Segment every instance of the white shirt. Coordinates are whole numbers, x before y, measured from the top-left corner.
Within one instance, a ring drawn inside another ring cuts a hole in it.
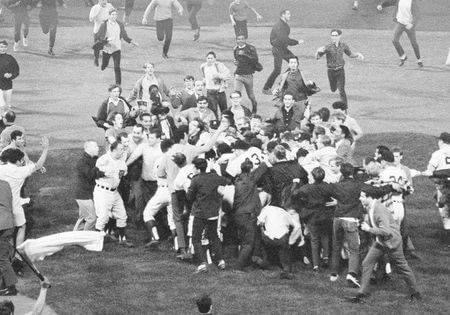
[[[266,162],[267,160],[266,156],[263,154],[261,150],[255,147],[250,147],[249,149],[240,155],[228,162],[227,169],[226,167],[226,172],[233,177],[238,176],[241,172],[241,165],[247,158],[251,160],[253,164],[253,169],[257,168],[261,163],[262,162]]]
[[[413,20],[411,8],[412,6],[412,0],[399,0],[398,5],[398,10],[396,16],[397,21],[403,25],[412,24]]]
[[[162,161],[163,163],[164,154],[163,154],[155,161],[153,169],[153,175],[156,179],[157,177],[157,182],[158,186],[166,186],[168,185],[166,177],[159,177],[158,174],[158,170],[161,165]]]
[[[192,164],[188,164],[180,169],[174,181],[174,184],[175,190],[183,190],[187,192],[188,189],[191,183],[191,181],[196,172],[195,166]]]
[[[156,78],[157,77],[148,78],[147,74],[142,80],[142,100],[149,102],[150,102],[150,95],[149,90],[150,86],[154,85],[158,86],[158,82]]]
[[[450,169],[450,145],[445,145],[440,149],[438,150],[433,153],[430,160],[428,164],[427,170],[431,176],[433,172],[437,170],[448,169]]]
[[[315,161],[319,163],[322,168],[329,167],[329,161],[337,157],[336,148],[330,146],[326,146],[312,152],[308,155],[312,161]]]
[[[379,177],[381,182],[384,183],[397,183],[401,185],[408,185],[408,178],[406,174],[400,167],[394,166],[389,165],[381,172]],[[391,199],[397,201],[403,201],[403,197],[401,193],[393,193]]]
[[[126,175],[127,171],[127,167],[125,161],[121,160],[122,159],[117,160],[112,157],[110,151],[99,158],[96,163],[96,167],[101,171],[105,173],[105,176],[98,179],[96,179],[96,183],[103,186],[110,188],[116,188],[119,186],[120,182],[122,176]]]
[[[107,21],[107,25],[106,36],[105,36],[108,40],[108,42],[104,47],[103,51],[109,54],[113,54],[112,53],[121,49],[120,28],[119,24],[116,22]]]
[[[294,244],[301,232],[301,228],[298,216],[298,214],[295,216],[291,216],[288,212],[281,208],[273,206],[267,206],[262,209],[260,214],[257,219],[259,225],[263,225],[265,229],[264,234],[271,239],[279,239],[289,233],[290,227],[294,227],[289,238],[289,243],[290,245]]]
[[[206,63],[205,63],[201,65],[201,69],[204,76],[205,82],[205,86],[207,90],[218,90],[221,88],[221,84],[215,84],[214,79],[219,77],[220,78],[224,80],[228,79],[230,75],[230,71],[223,63],[219,62],[216,62],[210,65]]]
[[[104,8],[98,4],[95,5],[91,8],[89,16],[89,20],[94,23],[93,32],[94,34],[97,33],[102,23],[108,19],[109,17],[109,11],[114,8],[111,3],[107,3]]]
[[[30,163],[24,166],[18,166],[14,164],[8,163],[0,166],[0,179],[8,182],[11,188],[12,194],[12,201],[13,213],[17,213],[23,210],[20,200],[20,192],[24,182],[26,178],[32,174],[35,167],[34,163],[30,162]]]

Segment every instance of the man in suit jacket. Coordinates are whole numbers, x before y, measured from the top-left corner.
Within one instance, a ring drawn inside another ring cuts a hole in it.
[[[403,65],[407,59],[407,57],[399,41],[403,32],[406,32],[414,51],[417,61],[419,67],[423,67],[423,62],[421,58],[419,47],[416,38],[416,26],[419,19],[419,10],[417,0],[385,0],[382,4],[377,7],[380,12],[385,7],[394,6],[396,7],[393,18],[396,23],[393,41],[394,46],[397,51],[400,58],[399,66],[403,66]]]
[[[304,115],[306,106],[303,102],[295,102],[293,95],[289,93],[285,93],[283,97],[283,104],[275,113],[273,118],[273,122],[276,130],[280,133],[287,131],[291,131],[295,129],[300,129],[302,120],[304,119]]]
[[[388,209],[378,200],[381,196],[379,192],[373,187],[367,186],[361,190],[360,199],[367,213],[369,223],[365,222],[361,223],[361,229],[375,236],[375,240],[362,264],[363,271],[362,272],[361,286],[356,296],[350,299],[351,302],[356,303],[362,302],[364,298],[368,296],[370,291],[370,278],[375,264],[382,255],[387,254],[391,263],[395,265],[397,270],[403,277],[410,291],[410,301],[421,300],[421,295],[418,290],[415,277],[403,254],[402,241],[399,224],[395,221]]]

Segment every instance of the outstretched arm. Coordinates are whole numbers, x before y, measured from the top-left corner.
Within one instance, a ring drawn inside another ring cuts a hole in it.
[[[43,148],[43,150],[39,159],[36,163],[34,168],[33,172],[38,170],[42,168],[46,160],[48,154],[49,144],[49,139],[46,137],[42,137],[42,141],[41,144]]]
[[[47,290],[49,287],[50,289],[50,283],[49,281],[45,276],[44,279],[41,283],[41,289],[37,300],[32,310],[31,315],[40,315],[42,312],[45,305]]]

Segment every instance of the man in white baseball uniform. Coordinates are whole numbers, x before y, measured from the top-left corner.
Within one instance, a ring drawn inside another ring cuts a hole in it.
[[[115,142],[111,144],[109,152],[99,158],[96,163],[96,167],[106,176],[96,179],[96,185],[94,189],[93,197],[97,219],[95,228],[99,231],[103,231],[111,216],[116,219],[116,224],[119,236],[119,244],[128,247],[134,247],[132,243],[126,240],[125,230],[127,219],[127,215],[124,203],[117,189],[123,176],[127,174],[127,166],[122,158],[124,147],[120,142]]]

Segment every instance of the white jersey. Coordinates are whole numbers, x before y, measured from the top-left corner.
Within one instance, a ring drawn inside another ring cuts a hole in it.
[[[433,153],[430,160],[428,164],[427,171],[431,176],[433,172],[437,170],[450,169],[450,145],[445,145],[445,146],[438,150]]]
[[[174,181],[174,184],[175,190],[183,190],[187,192],[188,189],[191,183],[193,176],[197,173],[194,165],[192,164],[188,164],[180,169]]]
[[[96,179],[97,184],[105,186],[109,188],[116,188],[119,186],[121,178],[127,173],[127,167],[125,162],[121,159],[115,159],[111,157],[110,151],[99,158],[96,163],[96,167],[101,171],[105,173],[105,176],[100,178]]]
[[[158,186],[167,186],[167,178],[165,177],[158,177],[158,170],[160,166],[163,161],[164,157],[164,155],[161,155],[155,162],[153,166],[153,174],[157,181]]]
[[[403,186],[408,186],[409,184],[407,175],[400,167],[394,166],[388,166],[381,172],[379,177],[382,184],[391,183],[395,183],[399,184]],[[403,201],[403,197],[401,193],[393,193],[392,196],[392,200],[399,201]]]
[[[241,172],[241,165],[247,158],[251,160],[253,164],[253,169],[256,169],[262,162],[266,162],[267,158],[265,154],[259,149],[255,147],[251,147],[246,151],[232,160],[228,162],[227,169],[226,167],[226,172],[233,177],[238,176]]]

